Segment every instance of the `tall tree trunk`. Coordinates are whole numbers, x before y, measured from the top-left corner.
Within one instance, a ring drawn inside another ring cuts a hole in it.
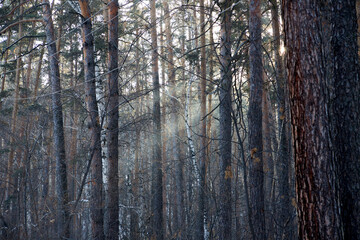
[[[69,225],[66,223],[69,216],[68,205],[67,173],[66,165],[65,144],[63,121],[63,115],[61,99],[61,90],[59,66],[58,54],[57,54],[54,30],[50,7],[48,0],[43,0],[44,5],[43,8],[43,13],[45,25],[46,37],[48,45],[48,58],[50,66],[50,75],[52,95],[52,105],[54,133],[54,146],[56,161],[56,184],[57,206],[57,214],[58,238],[69,238]]]
[[[186,212],[186,207],[184,203],[186,198],[185,197],[186,190],[185,186],[184,175],[184,160],[183,145],[180,141],[179,146],[179,157],[178,161],[176,165],[176,192],[177,190],[176,197],[176,203],[178,220],[177,220],[179,228],[177,235],[179,240],[184,239],[187,235]],[[185,58],[181,58],[181,77],[182,81],[185,81]],[[180,41],[181,45],[181,53],[185,55],[185,40],[183,37]],[[179,129],[178,139],[183,139],[184,133],[184,129]],[[185,12],[183,9],[181,12],[181,18],[183,25],[185,22]],[[180,101],[182,100],[183,92],[182,85],[178,84],[180,87]],[[181,30],[181,34],[185,37],[185,26]],[[180,111],[180,106],[178,105],[179,109],[176,110]]]
[[[220,119],[220,139],[219,143],[220,155],[220,178],[219,182],[220,186],[220,202],[219,239],[231,239],[232,217],[232,206],[231,201],[232,197],[231,188],[231,180],[233,176],[231,168],[231,148],[232,136],[231,132],[232,124],[231,116],[232,112],[232,102],[231,98],[232,80],[231,51],[231,20],[232,10],[230,6],[232,1],[227,1],[220,6],[222,11],[221,16],[221,25],[220,34],[221,38],[220,43],[220,68],[221,76],[219,93],[220,101],[219,109]]]
[[[334,94],[331,100],[331,109],[332,123],[331,134],[335,160],[339,182],[341,213],[344,230],[344,239],[360,239],[360,178],[360,163],[359,159],[360,153],[360,92],[358,64],[357,25],[356,4],[355,0],[336,1],[330,0],[332,12],[331,15],[331,45],[333,53],[333,86]]]
[[[68,179],[69,183],[69,201],[76,201],[76,194],[77,190],[76,186],[77,170],[77,143],[78,133],[79,113],[78,115],[79,110],[78,103],[74,101],[71,107],[72,113],[71,115],[72,125],[70,142],[69,153],[69,158],[70,166],[69,164],[70,179]],[[71,76],[70,85],[76,92],[77,88],[77,82],[74,80],[78,77],[77,70],[77,56],[75,56],[74,59],[71,59],[70,68]],[[77,215],[73,215],[71,220],[72,224],[71,233],[71,238],[77,238],[77,234],[79,227],[77,219],[78,217]],[[72,44],[72,40],[71,41]]]
[[[88,125],[91,135],[90,155],[92,156],[91,165],[91,211],[92,235],[93,239],[104,239],[104,230],[103,226],[104,222],[103,213],[103,190],[102,167],[101,133],[101,129],[96,96],[95,71],[94,40],[92,32],[92,26],[90,8],[88,0],[79,0],[82,16],[82,27],[83,49],[84,55],[85,81],[86,95],[85,100],[87,105],[87,109],[90,121]]]
[[[152,67],[153,89],[153,123],[154,127],[153,144],[152,174],[151,197],[151,216],[151,224],[152,230],[151,237],[157,240],[162,240],[164,237],[163,207],[162,188],[162,165],[161,142],[162,144],[161,135],[161,123],[160,100],[159,70],[158,63],[158,52],[156,22],[156,13],[155,0],[150,0],[151,28],[151,36],[152,58]]]
[[[335,163],[332,157],[328,115],[328,91],[329,78],[327,60],[331,54],[329,50],[329,28],[327,12],[323,11],[326,6],[317,1],[304,0],[296,1],[283,1],[283,10],[285,37],[285,43],[287,51],[287,64],[292,126],[294,141],[295,156],[296,190],[298,209],[299,239],[343,239],[341,227],[340,212],[337,194],[336,175]]]
[[[108,166],[109,170],[108,175],[108,203],[107,210],[109,215],[108,224],[108,231],[107,240],[114,240],[119,238],[119,187],[118,164],[118,141],[119,129],[118,125],[119,117],[119,113],[118,109],[119,101],[118,74],[118,0],[109,0],[108,6],[109,10],[108,35],[109,56],[108,65],[109,74],[108,75],[108,87],[109,91],[108,108],[108,131],[107,135],[108,151]]]
[[[263,161],[264,183],[264,198],[266,199],[265,204],[265,215],[266,225],[267,239],[270,240],[274,238],[274,232],[273,209],[272,194],[273,196],[274,169],[274,165],[272,151],[273,153],[272,146],[271,128],[270,119],[270,115],[271,107],[269,106],[270,102],[269,97],[267,86],[264,86],[262,97],[262,112],[263,118],[262,116],[263,144],[263,155],[262,153]]]
[[[198,193],[198,207],[196,233],[196,239],[204,239],[205,202],[206,176],[206,150],[207,143],[206,134],[206,117],[207,113],[206,104],[206,64],[205,33],[204,0],[200,0],[200,36],[201,53],[200,54],[200,144],[199,148],[200,152],[199,161],[199,167],[200,179]]]
[[[279,202],[277,205],[276,221],[278,226],[277,235],[278,235],[277,239],[294,239],[293,231],[291,231],[291,220],[293,213],[290,198],[290,184],[289,180],[290,161],[291,159],[289,149],[290,149],[288,137],[289,135],[287,125],[288,120],[287,117],[287,113],[285,93],[285,73],[283,61],[280,54],[280,38],[279,15],[279,9],[277,0],[272,0],[271,14],[272,16],[272,27],[274,35],[274,47],[276,79],[278,102],[278,115],[279,139],[279,147],[277,157],[276,169],[278,182],[278,190]]]
[[[261,0],[250,0],[249,12],[250,51],[249,49],[250,64],[250,93],[248,119],[249,123],[249,145],[250,151],[249,170],[250,206],[252,210],[252,218],[250,224],[254,226],[254,234],[253,239],[266,239],[265,227],[264,202],[264,185],[263,162],[263,148],[262,117],[262,110],[263,74],[262,52],[261,35],[262,28],[261,25]]]
[[[165,239],[170,229],[167,224],[170,224],[170,219],[166,216],[168,216],[168,208],[170,212],[170,208],[168,200],[167,181],[171,181],[168,178],[166,168],[167,170],[167,152],[168,138],[168,134],[166,126],[166,114],[162,114],[161,117],[161,123],[163,127],[162,130],[162,170],[163,174],[162,178],[163,186],[163,213],[164,229],[164,233]],[[162,96],[160,96],[161,100],[161,104],[162,112],[166,113],[166,108],[167,108],[166,104],[167,100],[165,97],[166,86],[165,67],[165,63],[166,61],[165,56],[164,35],[163,26],[162,22],[158,25],[160,25],[160,52],[161,56],[163,56],[160,60],[162,72],[161,70],[161,77],[162,81],[161,84],[163,87],[163,91]],[[165,25],[169,17],[166,17],[166,1],[163,1],[163,10],[161,14],[161,18],[165,18]],[[169,59],[167,59],[167,63],[169,64]],[[166,29],[167,32],[171,29]],[[167,6],[167,11],[169,8]]]
[[[206,138],[207,138],[205,167],[206,174],[205,175],[205,184],[209,181],[207,180],[210,175],[211,163],[210,158],[212,142],[213,142],[212,137],[212,132],[213,110],[212,103],[213,99],[212,99],[214,87],[215,86],[214,81],[214,61],[215,63],[214,55],[215,51],[213,35],[213,26],[212,11],[210,11],[209,22],[210,27],[209,34],[209,39],[210,49],[208,57],[209,61],[209,79],[207,82],[207,88],[208,98],[207,111],[208,117],[207,115]],[[206,198],[211,195],[212,190],[206,185],[205,186],[206,191],[205,194],[205,201],[204,228],[205,226],[204,232],[204,236],[205,240],[209,239],[212,233],[209,227],[209,218],[211,217],[210,210],[209,205],[210,207],[210,201]],[[208,4],[211,5],[211,0],[210,0]]]
[[[139,194],[140,186],[139,182],[140,174],[140,161],[139,157],[141,150],[140,127],[135,125],[135,153],[133,177],[131,187],[132,187],[133,203],[134,206],[139,206],[141,202],[139,200]],[[139,213],[132,208],[130,216],[130,239],[140,239],[139,228]],[[141,89],[139,73],[140,69],[139,65],[141,64],[137,60],[136,65],[135,73],[136,83],[136,93],[139,94]],[[142,113],[141,110],[142,100],[140,97],[137,102],[135,113],[136,119],[139,119]],[[139,44],[139,40],[136,43],[136,52],[135,58],[138,59],[140,58],[139,51],[140,47]],[[139,35],[139,31],[137,29],[136,33],[137,37]]]

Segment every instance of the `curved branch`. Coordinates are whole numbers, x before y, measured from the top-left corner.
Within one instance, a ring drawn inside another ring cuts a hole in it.
[[[0,35],[7,31],[10,28],[19,24],[26,22],[43,22],[43,20],[41,19],[24,19],[22,20],[21,20],[17,22],[11,24],[0,30]]]
[[[30,1],[28,0],[26,1],[25,1],[14,7],[9,13],[5,15],[0,17],[1,18],[5,18],[11,16],[15,11],[17,9],[26,3]]]

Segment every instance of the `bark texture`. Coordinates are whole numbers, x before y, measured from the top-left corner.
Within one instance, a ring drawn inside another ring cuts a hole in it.
[[[333,89],[334,93],[330,99],[331,107],[331,118],[332,122],[331,135],[333,143],[335,160],[337,168],[337,173],[339,184],[341,210],[344,232],[344,239],[360,239],[360,163],[359,159],[360,153],[360,91],[358,65],[357,27],[356,4],[356,0],[346,0],[340,1],[330,0],[331,8],[331,41],[332,59]]]
[[[249,21],[250,43],[249,58],[250,56],[250,95],[248,116],[249,128],[249,146],[250,150],[249,171],[249,185],[250,207],[252,211],[252,216],[250,224],[253,225],[254,231],[253,239],[266,239],[265,226],[265,221],[264,184],[263,161],[263,149],[262,116],[262,104],[263,82],[262,44],[261,43],[261,0],[250,0],[249,9]]]
[[[295,156],[296,193],[298,208],[299,239],[343,239],[341,227],[340,212],[336,189],[335,163],[332,157],[329,129],[328,108],[327,102],[329,83],[327,77],[328,71],[326,63],[330,54],[327,39],[328,27],[327,18],[323,8],[326,6],[317,1],[304,0],[296,1],[283,1],[283,11],[285,34],[285,42],[287,50],[287,64],[292,126],[294,142]]]
[[[109,12],[108,33],[108,43],[109,51],[108,68],[109,72],[108,77],[108,88],[109,92],[108,107],[108,127],[107,131],[108,155],[108,203],[107,209],[109,218],[108,219],[108,230],[107,239],[114,240],[119,238],[119,186],[118,163],[119,157],[118,144],[119,126],[118,128],[119,114],[118,108],[119,106],[119,98],[118,75],[118,9],[119,5],[117,0],[109,0],[108,5]]]
[[[57,206],[57,228],[58,238],[65,239],[69,238],[70,233],[67,221],[69,217],[68,202],[67,175],[67,171],[65,149],[65,143],[63,121],[63,114],[61,98],[61,90],[59,66],[59,62],[56,45],[53,22],[51,15],[50,5],[47,0],[43,0],[44,5],[43,8],[43,16],[47,41],[48,57],[50,68],[50,76],[52,95],[53,130],[54,144],[54,152],[56,159],[56,184]]]
[[[220,99],[219,111],[220,115],[220,139],[219,143],[220,155],[220,202],[219,239],[231,239],[232,214],[231,191],[232,168],[231,167],[231,142],[232,138],[231,131],[232,122],[231,118],[232,108],[231,92],[232,86],[231,46],[231,17],[232,13],[231,6],[231,1],[228,1],[221,5],[222,14],[221,12],[220,47],[220,68],[221,76],[219,93]]]
[[[85,86],[86,94],[85,98],[89,119],[88,125],[91,137],[90,145],[91,167],[91,213],[92,235],[93,239],[104,239],[104,230],[103,226],[104,222],[103,213],[103,188],[102,169],[101,134],[101,129],[96,95],[95,72],[94,39],[92,32],[91,12],[90,12],[89,0],[78,0],[81,8],[82,20],[82,29],[83,51],[84,57],[85,79]]]

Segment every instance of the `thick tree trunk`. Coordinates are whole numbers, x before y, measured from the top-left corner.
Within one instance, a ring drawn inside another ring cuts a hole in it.
[[[273,199],[272,194],[273,196],[274,170],[274,164],[272,152],[273,152],[272,148],[272,144],[270,116],[271,107],[269,105],[271,104],[269,98],[269,94],[266,86],[264,86],[262,97],[262,111],[263,119],[262,117],[263,137],[263,155],[262,153],[263,160],[264,182],[265,211],[267,239],[272,240],[274,237],[274,225],[273,216],[274,218],[273,211]]]
[[[150,0],[151,28],[151,36],[152,58],[152,67],[153,89],[153,122],[154,126],[153,145],[152,174],[151,198],[151,222],[152,232],[151,237],[157,240],[162,240],[164,237],[163,207],[162,188],[162,165],[161,142],[162,144],[161,135],[161,123],[160,100],[160,94],[158,58],[158,52],[156,22],[156,13],[155,0]]]
[[[265,208],[264,199],[264,184],[263,161],[263,148],[262,117],[262,110],[263,74],[262,52],[261,35],[261,0],[250,0],[249,11],[250,11],[249,16],[250,48],[249,52],[250,62],[250,93],[248,119],[249,123],[249,141],[250,155],[251,159],[249,161],[249,182],[250,202],[250,206],[252,210],[252,218],[250,224],[254,226],[254,234],[253,239],[266,239],[265,226],[265,217],[264,212]]]
[[[292,126],[294,141],[295,156],[296,190],[298,209],[299,239],[343,239],[341,227],[340,212],[337,194],[336,174],[335,163],[332,158],[328,114],[328,86],[329,82],[326,61],[330,54],[328,40],[329,26],[327,22],[326,12],[322,10],[327,6],[316,1],[307,0],[283,1],[283,11],[285,35],[285,43],[287,51],[287,64]]]
[[[333,87],[334,93],[333,97],[330,101],[331,105],[332,126],[331,131],[332,143],[339,182],[341,213],[344,230],[344,239],[360,239],[360,168],[360,163],[359,159],[360,153],[360,91],[358,65],[357,25],[356,4],[356,0],[348,0],[340,1],[330,0],[332,9],[331,18],[331,44],[333,55]]]
[[[52,95],[52,105],[54,133],[54,146],[56,161],[56,184],[57,206],[57,224],[58,228],[57,230],[59,238],[69,238],[69,225],[66,223],[69,217],[68,204],[67,174],[66,164],[65,145],[63,122],[63,115],[61,99],[61,87],[60,82],[59,61],[56,46],[54,30],[51,14],[50,5],[47,0],[43,0],[44,5],[43,9],[46,35],[48,46],[48,58],[50,66],[50,75]]]
[[[231,116],[232,112],[232,102],[231,98],[232,80],[231,51],[231,18],[232,12],[231,7],[231,1],[228,1],[220,6],[222,11],[221,16],[221,25],[220,34],[221,38],[220,43],[220,66],[221,76],[219,92],[220,102],[219,108],[220,120],[220,139],[219,143],[220,155],[220,178],[219,182],[220,186],[220,204],[219,235],[219,239],[231,239],[232,217],[232,206],[231,201],[232,197],[231,188],[231,180],[233,176],[231,166],[231,148],[232,136],[231,132],[232,124]]]
[[[109,72],[108,77],[108,87],[109,91],[108,108],[108,131],[107,135],[108,151],[108,166],[109,170],[108,175],[108,203],[107,209],[109,218],[107,222],[108,224],[108,231],[107,240],[114,240],[119,238],[119,187],[118,164],[119,153],[118,148],[118,141],[119,129],[118,125],[119,117],[119,113],[118,109],[119,105],[118,71],[118,9],[119,5],[117,0],[109,0],[108,5],[109,12],[108,33],[108,41],[109,51],[108,68]]]
[[[88,0],[79,0],[82,16],[82,33],[85,75],[85,87],[86,95],[85,100],[87,105],[87,109],[90,121],[88,125],[91,137],[90,155],[92,155],[91,164],[91,210],[92,238],[101,240],[104,239],[104,235],[103,200],[103,190],[102,167],[101,136],[101,129],[96,96],[95,71],[94,40],[92,32],[92,26],[90,8]]]

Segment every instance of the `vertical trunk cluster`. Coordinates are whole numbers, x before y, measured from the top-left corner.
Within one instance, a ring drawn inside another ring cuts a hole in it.
[[[107,239],[112,240],[118,239],[119,235],[119,186],[118,163],[118,140],[119,130],[118,125],[119,117],[119,113],[118,109],[119,105],[118,69],[118,9],[119,5],[117,0],[109,0],[108,5],[109,12],[108,31],[108,45],[109,49],[108,64],[108,68],[109,72],[108,77],[108,89],[109,93],[108,106],[108,127],[107,131],[108,155],[108,204],[107,208],[108,214],[108,230]]]
[[[87,105],[87,109],[90,121],[88,126],[90,131],[91,136],[90,155],[92,156],[91,163],[91,180],[92,184],[91,195],[91,209],[92,235],[93,239],[104,239],[104,231],[103,226],[104,222],[103,215],[103,193],[102,165],[101,142],[101,129],[97,102],[96,97],[95,71],[94,40],[92,32],[92,26],[90,8],[88,0],[79,0],[82,16],[82,29],[83,47],[84,57],[85,79],[86,96],[85,99]]]
[[[232,140],[231,132],[232,122],[231,118],[232,110],[232,102],[231,98],[232,80],[231,53],[231,17],[232,13],[231,4],[232,1],[226,1],[220,6],[222,11],[221,15],[220,44],[220,67],[221,77],[219,89],[220,103],[219,107],[220,119],[220,139],[219,143],[220,155],[220,213],[220,231],[219,235],[220,239],[231,239],[232,216],[231,199],[231,180],[233,176],[231,166],[231,138]]]
[[[161,123],[160,100],[160,93],[158,57],[158,52],[156,22],[156,11],[155,0],[150,0],[151,28],[151,36],[152,58],[152,67],[153,89],[153,122],[154,126],[153,145],[152,179],[151,194],[151,221],[152,233],[151,237],[158,240],[162,240],[164,237],[163,212],[162,184],[162,157],[161,150],[162,146],[161,135]]]
[[[359,159],[360,153],[360,91],[358,65],[357,24],[356,5],[356,0],[345,0],[341,1],[329,0],[332,8],[331,17],[331,35],[332,65],[333,89],[334,93],[330,101],[331,105],[331,129],[332,145],[334,148],[334,155],[337,168],[337,175],[339,182],[339,190],[341,210],[341,216],[343,221],[344,233],[344,239],[360,239],[360,168],[360,163]]]
[[[287,49],[287,63],[292,125],[295,153],[296,192],[298,207],[299,239],[343,239],[341,227],[340,212],[336,189],[335,163],[332,154],[329,126],[328,106],[329,86],[330,82],[327,61],[330,54],[328,40],[329,27],[324,9],[325,5],[316,1],[306,0],[283,1],[283,11],[285,35],[285,42]]]
[[[65,143],[63,121],[63,113],[61,99],[61,87],[60,80],[59,61],[56,46],[54,28],[50,6],[48,0],[43,0],[43,16],[46,34],[48,53],[48,57],[50,68],[50,76],[52,95],[53,130],[54,140],[54,146],[56,161],[56,184],[57,206],[57,230],[59,238],[69,239],[69,225],[67,221],[69,217],[68,204],[67,174],[65,150]]]
[[[262,29],[261,24],[261,0],[250,0],[249,9],[249,22],[250,44],[249,56],[250,58],[250,93],[248,119],[249,125],[249,146],[250,150],[249,171],[250,206],[252,213],[250,224],[253,229],[253,239],[266,239],[265,226],[265,217],[264,212],[265,208],[264,199],[264,184],[263,161],[262,155],[263,151],[262,114],[263,73],[262,53],[261,34]]]

